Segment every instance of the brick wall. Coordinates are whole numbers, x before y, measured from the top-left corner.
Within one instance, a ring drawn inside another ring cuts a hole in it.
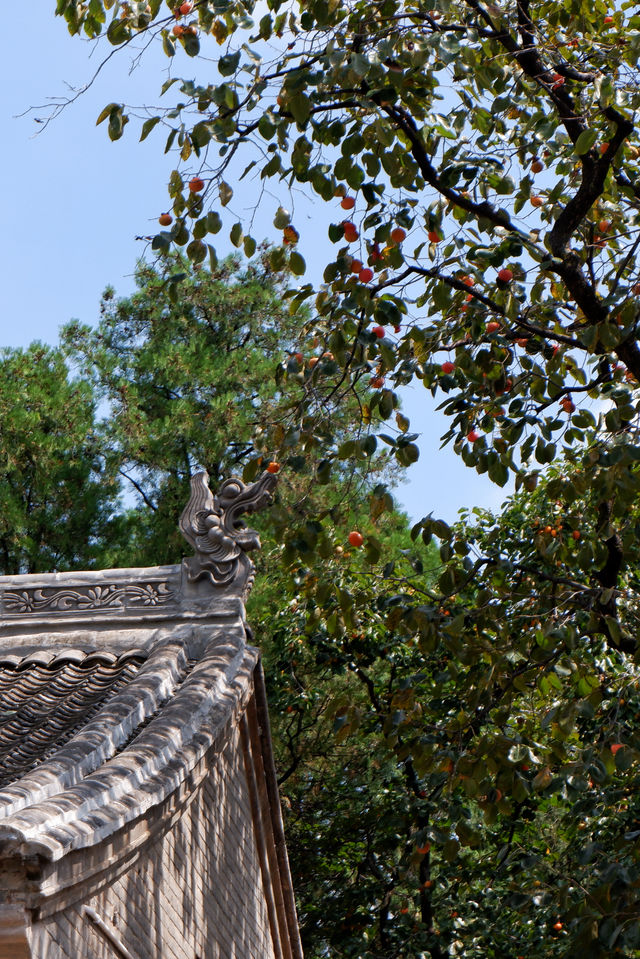
[[[32,959],[111,959],[124,955],[82,911],[84,905],[91,907],[126,948],[133,959],[273,959],[274,954],[253,827],[250,801],[239,734],[237,727],[211,774],[200,787],[195,797],[169,831],[144,849],[131,869],[113,880],[92,897],[72,905],[33,925],[31,932]]]

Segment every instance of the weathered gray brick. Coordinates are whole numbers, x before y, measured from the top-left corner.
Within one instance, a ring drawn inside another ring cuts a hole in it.
[[[87,900],[70,906],[35,925],[32,931],[33,959],[114,959],[113,947],[81,912],[83,904],[91,906],[112,928],[135,959],[246,959],[273,959],[273,952],[239,736],[235,732],[213,774],[207,777],[182,817],[177,818],[171,830],[145,849],[133,867]]]

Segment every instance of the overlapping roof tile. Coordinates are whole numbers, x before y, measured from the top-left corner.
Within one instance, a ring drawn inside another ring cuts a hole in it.
[[[25,656],[0,654],[0,787],[6,786],[51,757],[65,743],[113,696],[134,678],[147,655],[143,649],[132,649],[118,655],[105,651],[87,651],[76,649],[64,649],[54,652],[44,650]]]

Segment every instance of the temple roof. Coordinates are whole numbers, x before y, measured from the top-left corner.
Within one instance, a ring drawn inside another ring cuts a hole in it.
[[[259,536],[239,518],[268,503],[276,478],[266,473],[254,484],[228,479],[214,496],[206,472],[193,476],[191,497],[181,517],[180,528],[195,554],[177,566],[9,576],[0,576],[0,855],[35,856],[52,863],[118,832],[188,782],[207,750],[222,742],[252,694],[258,652],[247,644],[244,601],[253,581],[253,565],[246,552],[259,547]]]
[[[251,646],[244,605],[255,571],[247,552],[260,546],[258,534],[239,519],[268,502],[276,479],[267,472],[253,485],[229,479],[213,495],[204,472],[192,477],[192,493],[179,525],[194,554],[180,564],[146,568],[0,576],[0,956],[31,957],[30,930],[93,896],[120,877],[138,872],[138,865],[192,808],[192,801],[216,784],[216,801],[225,802],[226,781],[218,775],[234,754],[244,770],[249,834],[253,836],[275,953],[293,959],[302,957],[270,741],[268,713],[258,650]],[[117,932],[87,904],[82,912],[117,946]]]
[[[228,479],[215,495],[209,490],[206,472],[193,476],[191,496],[179,525],[194,553],[180,564],[159,567],[8,576],[0,576],[0,955],[16,956],[17,935],[23,947],[20,956],[29,956],[28,923],[86,899],[127,871],[189,810],[191,801],[213,782],[212,770],[241,748],[251,823],[265,880],[265,897],[277,877],[269,921],[272,935],[289,943],[283,955],[302,958],[270,742],[268,714],[258,650],[250,645],[244,605],[255,571],[247,552],[260,546],[258,534],[239,519],[268,502],[276,479],[267,472],[254,484]],[[268,853],[262,824],[268,821]]]
[[[100,709],[113,696],[135,677],[148,655],[144,649],[132,649],[116,655],[105,650],[86,651],[81,649],[65,648],[55,650],[45,649],[25,656],[7,654],[0,648],[0,787],[9,784],[54,755],[56,751],[73,737]]]

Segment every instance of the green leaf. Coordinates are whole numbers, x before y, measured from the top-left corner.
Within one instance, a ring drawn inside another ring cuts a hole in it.
[[[279,206],[274,217],[273,222],[274,226],[278,229],[282,229],[290,224],[291,218],[289,211],[288,211],[281,206]]]
[[[115,46],[124,43],[129,40],[131,33],[131,29],[126,20],[116,19],[111,21],[107,30],[107,37],[110,43]]]
[[[410,424],[410,420],[398,411],[396,414],[396,422],[401,432],[406,433],[409,428]]]
[[[598,131],[594,129],[589,129],[583,131],[578,137],[574,145],[574,153],[577,155],[583,155],[589,152],[598,138]]]
[[[159,123],[161,118],[159,116],[151,117],[144,121],[142,128],[140,137],[140,141],[145,140],[154,127]]]
[[[195,57],[200,53],[200,41],[198,36],[194,34],[188,34],[183,37],[183,42],[184,48],[188,56]]]
[[[179,77],[171,77],[163,82],[161,89],[161,95],[164,95],[171,86],[177,82],[179,82]]]
[[[235,53],[224,55],[218,61],[218,69],[221,75],[226,77],[234,74],[237,70],[240,58],[240,51],[236,51]]]
[[[195,149],[200,149],[206,146],[212,138],[212,134],[211,125],[207,122],[203,122],[196,124],[191,132],[191,140]]]
[[[155,236],[152,241],[152,249],[157,252],[167,252],[171,245],[171,235],[165,232],[161,232]]]
[[[457,857],[460,847],[460,843],[455,839],[449,839],[444,845],[442,852],[444,857],[447,862],[453,862]]]
[[[219,214],[215,211],[209,211],[206,216],[207,226],[207,231],[212,234],[215,234],[219,232],[222,226],[222,222]]]
[[[289,265],[294,275],[299,276],[304,275],[306,268],[306,264],[304,258],[296,251],[292,251],[289,257]]]
[[[219,185],[219,194],[221,205],[224,207],[228,205],[233,196],[233,191],[229,184],[222,180]]]
[[[124,127],[128,121],[128,117],[123,112],[123,107],[117,107],[111,111],[109,116],[108,131],[109,138],[113,141],[117,140],[122,136]]]
[[[350,66],[351,68],[359,78],[363,78],[369,72],[370,64],[368,59],[364,56],[360,54],[355,54],[351,57]]]
[[[167,139],[164,152],[165,154],[169,152],[177,135],[178,131],[175,127],[169,134]]]
[[[194,239],[188,245],[186,251],[190,260],[195,263],[201,263],[205,258],[207,254],[207,245],[200,240]]]
[[[311,111],[311,102],[306,95],[301,93],[290,98],[287,104],[288,108],[292,114],[297,123],[303,126],[309,118]]]
[[[121,104],[113,103],[109,103],[100,113],[96,121],[97,126],[110,116],[113,111],[118,110],[122,111],[123,107]]]
[[[271,140],[276,131],[276,128],[267,114],[263,114],[258,122],[258,129],[262,137],[267,140]]]

